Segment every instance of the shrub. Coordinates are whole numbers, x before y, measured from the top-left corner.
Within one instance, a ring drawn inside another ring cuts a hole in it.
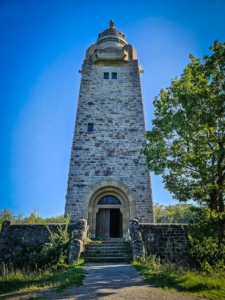
[[[47,224],[45,225],[49,233],[49,242],[45,243],[42,245],[33,245],[29,243],[19,242],[17,246],[21,247],[21,251],[15,252],[12,259],[12,263],[15,268],[24,268],[32,270],[37,269],[46,269],[50,268],[56,270],[68,266],[68,259],[69,245],[70,237],[68,233],[68,227],[70,220],[70,214],[64,220],[65,224],[63,227],[60,223],[57,228],[58,232],[53,233]]]
[[[195,222],[190,226],[189,241],[189,252],[196,266],[202,270],[210,272],[221,268],[225,270],[224,264],[225,260],[225,238],[221,239],[219,229],[218,231],[219,224],[224,215],[220,213],[213,211],[206,207],[202,208],[196,208],[193,208],[195,211]]]

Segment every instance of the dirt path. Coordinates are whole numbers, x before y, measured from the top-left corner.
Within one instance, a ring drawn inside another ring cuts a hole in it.
[[[88,274],[84,281],[84,285],[77,287],[73,287],[58,294],[55,289],[47,289],[31,293],[26,293],[5,298],[4,299],[16,300],[31,299],[39,299],[48,300],[52,299],[71,300],[75,299],[79,300],[83,299],[99,299],[104,300],[108,299],[139,300],[145,299],[152,300],[188,300],[199,299],[194,297],[189,297],[164,291],[160,289],[152,287],[148,284],[144,282],[142,277],[136,269],[130,265],[121,263],[104,264],[102,263],[92,263],[83,265]]]

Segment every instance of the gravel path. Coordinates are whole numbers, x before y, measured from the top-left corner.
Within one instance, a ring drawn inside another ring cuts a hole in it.
[[[152,287],[144,281],[141,275],[135,268],[130,265],[122,263],[91,263],[83,265],[87,273],[88,273],[84,281],[84,285],[77,287],[73,287],[58,294],[55,289],[47,289],[31,293],[26,293],[11,297],[5,298],[4,299],[16,300],[29,299],[39,299],[48,300],[52,299],[71,300],[75,299],[79,300],[86,299],[99,299],[104,300],[108,299],[139,300],[145,299],[154,300],[188,300],[199,299],[199,298],[184,296],[167,292],[157,288]]]

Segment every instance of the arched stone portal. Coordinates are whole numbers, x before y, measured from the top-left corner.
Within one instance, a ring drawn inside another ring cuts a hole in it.
[[[130,219],[136,218],[136,213],[135,209],[136,205],[136,201],[134,196],[130,189],[123,183],[119,181],[109,179],[98,182],[91,187],[89,189],[83,199],[82,204],[84,209],[83,214],[83,218],[87,220],[90,227],[91,233],[91,237],[96,237],[96,218],[98,213],[98,219],[102,217],[107,218],[107,214],[111,215],[111,218],[117,218],[118,222],[122,222],[121,227],[121,231],[120,236],[126,236],[127,232],[127,226]],[[98,204],[99,200],[105,196],[113,196],[117,198],[120,203],[114,204]],[[119,216],[120,211],[120,218]]]

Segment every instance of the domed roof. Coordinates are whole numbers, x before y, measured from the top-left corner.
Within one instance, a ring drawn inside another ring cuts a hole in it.
[[[103,33],[99,33],[98,38],[96,43],[99,44],[106,41],[107,40],[113,40],[119,42],[124,45],[128,44],[127,43],[125,35],[115,28],[114,27],[114,22],[112,19],[109,24],[110,27],[102,32]]]

